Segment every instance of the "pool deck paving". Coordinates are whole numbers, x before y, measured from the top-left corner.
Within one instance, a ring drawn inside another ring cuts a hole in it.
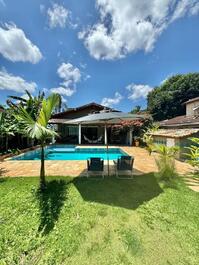
[[[29,160],[5,160],[2,162],[0,162],[0,176],[5,177],[14,177],[39,176],[40,170],[40,161],[36,160],[35,161]],[[46,175],[53,176],[87,176],[87,161],[73,160],[68,161],[58,160],[46,160],[45,165]],[[129,155],[134,156],[135,159],[134,164],[134,168],[133,175],[140,175],[153,172],[157,172],[157,167],[155,161],[156,154],[149,155],[147,151],[143,148],[135,147],[119,146],[124,151]],[[186,176],[186,181],[191,189],[199,192],[199,181],[196,179],[187,178],[192,169],[190,165],[184,162],[178,161],[176,159],[176,168],[178,173],[184,176]],[[115,167],[113,161],[109,161],[110,169],[110,175],[115,175]],[[105,177],[107,174],[107,161],[105,161]],[[105,148],[105,146],[92,146],[94,148]],[[87,148],[92,147],[90,146],[81,146],[81,148]],[[112,146],[109,148],[114,147],[118,148],[118,146]]]

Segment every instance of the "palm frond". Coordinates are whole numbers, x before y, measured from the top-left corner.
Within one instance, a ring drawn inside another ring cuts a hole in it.
[[[32,99],[32,97],[31,93],[27,90],[25,90],[26,94],[28,95],[29,99]]]
[[[24,97],[12,96],[8,96],[9,98],[20,101],[26,103],[27,101],[27,99],[22,98]]]
[[[59,95],[57,94],[53,94],[48,97],[48,98],[43,100],[42,105],[42,107],[40,111],[38,119],[38,123],[45,127],[47,127],[48,122],[51,117],[53,109],[59,104]]]
[[[42,124],[40,119],[39,118],[36,122],[32,117],[31,114],[27,112],[27,110],[21,106],[19,107],[18,108],[17,113],[14,114],[14,117],[19,121],[20,131],[24,134],[31,138],[35,138],[39,140],[47,138],[54,136],[57,136],[58,134],[52,130],[47,128],[47,125],[45,126]],[[46,117],[51,116],[51,113],[46,115],[45,110],[45,108],[42,113]],[[46,109],[46,110],[50,110],[50,108]]]

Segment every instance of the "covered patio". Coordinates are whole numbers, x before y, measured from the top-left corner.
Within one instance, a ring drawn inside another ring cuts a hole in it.
[[[111,144],[128,145],[132,146],[132,129],[128,127],[128,130],[120,130],[114,126],[120,125],[122,120],[142,120],[146,118],[144,115],[130,114],[111,109],[101,105],[94,103],[90,103],[90,104],[82,106],[78,108],[66,110],[65,112],[54,114],[48,123],[53,126],[58,133],[60,137],[56,138],[57,142],[65,144],[88,144],[104,145]],[[91,116],[97,118],[90,121]],[[87,121],[84,120],[86,117]]]
[[[117,131],[114,127],[106,126],[99,124],[95,123],[91,124],[65,124],[64,120],[58,123],[58,121],[51,121],[51,124],[53,124],[56,131],[59,133],[60,137],[55,140],[59,143],[85,145],[93,144],[98,145],[107,145],[107,143],[115,145],[117,144],[122,145],[132,145],[132,129],[127,132],[121,132]]]

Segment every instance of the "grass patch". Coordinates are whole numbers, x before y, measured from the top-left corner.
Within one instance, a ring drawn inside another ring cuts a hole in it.
[[[113,178],[98,180],[83,178],[72,179],[65,177],[49,177],[47,187],[42,195],[38,190],[38,178],[16,178],[0,179],[0,264],[53,264],[110,265],[133,264],[140,265],[149,264],[164,265],[168,264],[183,265],[195,265],[199,263],[199,234],[198,230],[199,224],[199,194],[189,190],[178,178],[173,185],[166,185],[152,174],[142,175],[130,180],[120,180]]]
[[[128,250],[133,256],[141,254],[142,250],[142,245],[140,240],[136,231],[135,231],[130,227],[131,228],[126,228],[121,231],[121,237],[127,248],[127,252]]]

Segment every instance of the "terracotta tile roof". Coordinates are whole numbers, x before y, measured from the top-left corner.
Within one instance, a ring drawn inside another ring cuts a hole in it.
[[[49,124],[62,124],[69,120],[70,119],[53,118],[49,120]]]
[[[178,116],[174,118],[167,120],[162,121],[159,123],[160,127],[163,126],[161,127],[167,126],[171,126],[188,125],[199,125],[199,117],[197,116],[188,116],[184,115],[182,116]]]
[[[198,132],[199,132],[199,128],[190,129],[186,128],[188,129],[159,129],[158,131],[150,133],[149,134],[153,136],[161,136],[175,138],[180,138],[192,135]]]
[[[52,118],[57,118],[63,116],[65,114],[74,113],[72,112],[80,111],[87,108],[91,107],[95,107],[99,108],[99,110],[107,109],[108,110],[119,112],[120,111],[107,107],[102,105],[94,102],[92,102],[87,104],[74,108],[70,108],[63,112],[57,113],[52,116]]]

